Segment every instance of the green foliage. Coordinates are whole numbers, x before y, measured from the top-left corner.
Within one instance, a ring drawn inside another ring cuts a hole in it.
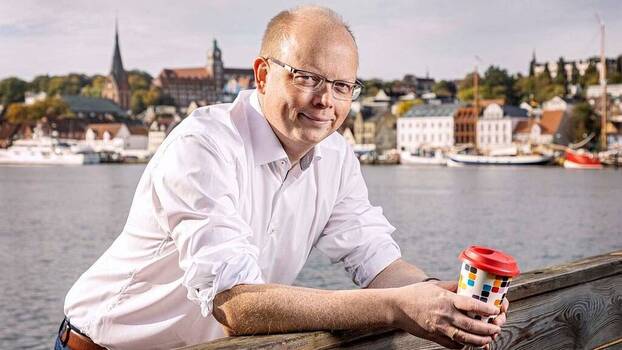
[[[487,99],[499,99],[501,98],[511,104],[517,104],[518,99],[514,91],[515,78],[508,74],[507,70],[494,66],[490,66],[486,71],[482,80],[481,85],[482,86],[481,93],[482,98]]]
[[[579,142],[592,133],[596,134],[594,140],[598,140],[598,136],[600,133],[600,120],[588,102],[581,102],[576,104],[572,110],[571,120],[572,136],[573,142]]]
[[[137,114],[145,110],[148,106],[162,104],[171,104],[170,97],[167,100],[167,96],[163,95],[160,88],[152,86],[147,90],[141,89],[132,91],[130,103],[130,107],[133,113]]]
[[[0,81],[0,104],[7,105],[17,102],[24,101],[24,96],[28,86],[27,82],[15,77],[10,77]]]
[[[38,101],[31,105],[26,105],[22,103],[15,103],[10,105],[5,116],[8,122],[16,124],[26,122],[37,121],[43,117],[54,118],[60,116],[72,116],[72,115],[67,104],[59,98],[48,98],[42,101]]]
[[[72,73],[66,76],[54,76],[49,79],[46,92],[50,96],[54,96],[58,94],[63,95],[76,95],[80,94],[81,90],[85,87],[91,84],[91,78],[83,74]]]
[[[93,97],[102,97],[102,91],[104,87],[106,81],[106,77],[99,75],[95,75],[91,77],[91,83],[88,85],[83,87],[80,92],[81,95]]]
[[[585,74],[581,77],[579,81],[580,83],[584,88],[590,85],[595,85],[599,84],[600,79],[598,69],[597,69],[595,64],[589,64],[588,68],[586,69]]]
[[[433,85],[432,90],[437,96],[442,97],[451,97],[455,96],[457,92],[457,89],[456,84],[450,81],[442,80],[438,82],[437,82]]]
[[[47,94],[50,79],[50,75],[39,75],[34,78],[32,82],[30,82],[29,86],[29,90],[35,92],[46,92]]]
[[[133,70],[128,72],[128,81],[131,91],[148,90],[150,87],[153,79],[149,73],[143,71],[137,70]]]

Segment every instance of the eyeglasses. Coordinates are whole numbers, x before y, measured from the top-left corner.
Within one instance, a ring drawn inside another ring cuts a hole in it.
[[[292,84],[303,91],[313,92],[321,89],[325,82],[331,83],[333,97],[338,100],[347,101],[352,101],[358,98],[364,85],[358,81],[354,82],[351,82],[343,80],[330,80],[323,76],[315,73],[297,69],[271,57],[268,57],[264,60],[269,60],[282,67],[292,74]]]

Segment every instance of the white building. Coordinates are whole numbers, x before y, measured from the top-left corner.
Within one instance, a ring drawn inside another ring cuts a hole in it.
[[[481,118],[477,122],[477,142],[480,149],[490,150],[496,148],[502,148],[512,146],[512,133],[519,121],[528,121],[528,112],[524,109],[513,106],[501,105],[493,103],[486,107]]]
[[[148,132],[146,128],[142,126],[128,126],[123,123],[100,123],[98,124],[90,124],[85,133],[85,143],[93,148],[97,152],[109,152],[116,153],[126,157],[134,157],[140,159],[145,159],[149,157],[148,146]]]
[[[443,104],[441,105],[419,105],[413,107],[400,118],[397,121],[397,149],[412,152],[419,148],[448,148],[454,145],[454,115],[460,106],[459,104]]]
[[[622,100],[622,84],[612,84],[607,86],[607,95],[618,101]],[[603,90],[601,85],[591,85],[587,87],[586,96],[588,100],[601,98],[602,94],[602,90]]]

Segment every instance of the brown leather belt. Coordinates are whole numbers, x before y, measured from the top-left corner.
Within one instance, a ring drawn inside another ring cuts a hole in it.
[[[81,334],[72,327],[66,319],[61,326],[61,330],[59,332],[59,337],[62,343],[69,347],[72,350],[105,350],[107,349],[93,342],[88,336]]]

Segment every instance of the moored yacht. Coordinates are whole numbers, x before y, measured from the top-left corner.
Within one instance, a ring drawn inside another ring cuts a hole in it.
[[[6,149],[0,149],[0,164],[47,165],[71,165],[92,164],[99,163],[99,156],[90,147],[76,143],[64,142],[55,138],[47,137],[38,137],[31,139],[22,139],[14,141],[11,146]]]

